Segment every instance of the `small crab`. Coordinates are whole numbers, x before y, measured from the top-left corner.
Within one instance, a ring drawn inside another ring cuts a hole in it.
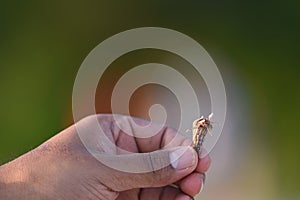
[[[193,122],[193,147],[196,151],[199,154],[203,144],[204,139],[206,135],[212,128],[211,122],[210,119],[212,118],[213,114],[212,112],[208,117],[209,118],[204,118],[206,117],[202,116],[198,119]]]

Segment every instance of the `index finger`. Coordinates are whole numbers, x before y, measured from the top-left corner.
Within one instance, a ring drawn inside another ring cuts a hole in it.
[[[143,119],[129,116],[119,115],[115,116],[109,117],[114,126],[113,134],[124,134],[131,135],[133,139],[134,139],[139,150],[139,152],[144,153],[155,151],[161,149],[170,148],[180,146],[191,146],[193,141],[183,136],[175,130],[162,124],[157,123]]]

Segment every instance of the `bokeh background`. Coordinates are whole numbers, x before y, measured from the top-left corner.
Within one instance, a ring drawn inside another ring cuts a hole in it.
[[[231,1],[70,1],[0,1],[0,123],[1,127],[0,140],[0,164],[5,163],[34,148],[72,123],[72,88],[77,71],[86,55],[97,45],[108,37],[125,30],[140,27],[150,26],[170,28],[181,32],[195,39],[208,51],[219,67],[224,79],[228,97],[228,116],[224,132],[212,153],[213,163],[209,173],[205,190],[198,199],[300,199],[300,160],[299,107],[300,66],[299,57],[300,47],[300,3],[296,1],[253,1],[243,2],[235,0]],[[126,62],[136,63],[138,59],[131,56],[116,65],[120,67],[110,72],[111,77],[107,83],[113,82]],[[150,92],[159,95],[165,91],[161,89],[155,90],[155,86],[148,86],[143,88],[137,98],[145,100],[141,95]],[[139,116],[148,109],[142,104],[136,104],[134,115]],[[98,112],[109,112],[108,108],[99,104]],[[148,57],[139,54],[138,58],[146,62]],[[153,52],[154,58],[159,59],[160,52]],[[98,100],[107,95],[101,93],[97,96]],[[168,57],[163,60],[172,60]],[[172,105],[177,105],[175,100]]]

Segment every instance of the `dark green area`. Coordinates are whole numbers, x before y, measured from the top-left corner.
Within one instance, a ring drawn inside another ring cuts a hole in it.
[[[78,68],[85,57],[97,44],[112,35],[128,29],[145,26],[153,26],[171,28],[182,32],[192,37],[205,47],[213,55],[219,53],[223,54],[234,66],[250,95],[249,100],[252,112],[251,118],[254,122],[253,140],[264,146],[266,150],[270,151],[276,161],[278,191],[283,194],[299,194],[300,166],[299,154],[300,150],[300,136],[298,127],[300,110],[300,94],[299,90],[300,82],[300,64],[299,60],[300,44],[300,1],[250,1],[246,2],[236,1],[118,1],[51,1],[45,2],[33,1],[0,1],[0,8],[0,123],[1,127],[0,142],[0,163],[6,162],[35,147],[71,123],[71,99],[73,82]]]

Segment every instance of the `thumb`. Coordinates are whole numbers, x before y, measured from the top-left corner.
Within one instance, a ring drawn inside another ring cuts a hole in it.
[[[197,165],[198,158],[197,154],[193,148],[188,146],[182,146],[174,148],[159,150],[153,152],[147,153],[137,153],[109,156],[105,158],[102,157],[102,161],[106,162],[105,165],[109,166],[114,169],[114,174],[121,178],[120,184],[118,188],[119,191],[126,190],[135,188],[156,187],[165,186],[173,183],[193,172]]]

